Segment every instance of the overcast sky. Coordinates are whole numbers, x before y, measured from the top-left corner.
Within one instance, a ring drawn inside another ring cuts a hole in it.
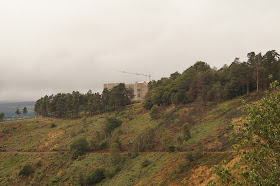
[[[274,49],[279,52],[280,36],[280,0],[274,0],[39,0],[0,0],[0,101],[20,101],[35,100],[47,94],[54,94],[60,92],[70,92],[77,90],[84,93],[91,88],[94,92],[103,90],[103,83],[117,82],[133,83],[137,81],[149,80],[146,77],[124,74],[117,71],[123,71],[152,74],[152,79],[158,80],[162,77],[167,77],[172,73],[176,71],[182,72],[197,61],[204,61],[211,65],[219,68],[224,64],[230,64],[236,56],[245,61],[247,53],[253,51],[262,53]]]

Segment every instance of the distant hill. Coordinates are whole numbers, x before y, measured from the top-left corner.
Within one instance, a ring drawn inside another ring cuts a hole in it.
[[[4,121],[11,121],[24,118],[22,114],[19,119],[15,113],[15,112],[18,107],[22,113],[22,109],[26,106],[28,111],[27,118],[31,118],[35,117],[34,110],[34,108],[35,102],[29,101],[31,102],[0,102],[0,113],[2,113],[2,111],[5,115]]]

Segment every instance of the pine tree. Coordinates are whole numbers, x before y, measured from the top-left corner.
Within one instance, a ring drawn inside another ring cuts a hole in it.
[[[0,122],[3,121],[5,116],[3,112],[1,113],[0,114]]]
[[[26,105],[23,109],[22,113],[23,113],[25,117],[26,117],[26,116],[28,112],[27,107],[26,109]]]
[[[18,118],[21,114],[20,110],[18,108],[15,113],[15,115],[16,113]]]

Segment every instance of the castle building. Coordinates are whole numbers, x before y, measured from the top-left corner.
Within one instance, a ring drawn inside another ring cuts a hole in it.
[[[133,100],[143,100],[148,91],[148,82],[144,81],[145,82],[137,82],[134,84],[125,84],[127,88],[131,88],[134,92],[134,96]],[[111,89],[116,86],[120,84],[121,83],[107,83],[109,84],[104,84],[104,88],[106,88],[110,90]]]

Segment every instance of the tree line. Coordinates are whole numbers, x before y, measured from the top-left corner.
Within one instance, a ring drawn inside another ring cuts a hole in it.
[[[26,116],[28,112],[27,108],[25,107],[27,106],[25,106],[22,111],[22,112],[17,108],[15,112],[15,113],[17,116],[18,118],[22,113],[26,118]]]
[[[280,64],[279,55],[275,50],[271,50],[262,55],[261,53],[257,54],[254,52],[247,53],[248,61],[241,62],[238,57],[232,62],[230,66],[225,65],[218,70],[215,68],[211,68],[207,63],[199,61],[187,69],[181,74],[177,72],[171,74],[169,78],[162,78],[161,80],[155,81],[149,83],[149,90],[145,98],[144,104],[143,104],[146,109],[150,109],[155,105],[181,104],[195,101],[200,108],[203,108],[203,105],[210,102],[217,103],[223,100],[231,99],[237,96],[247,94],[251,91],[257,90],[256,91],[268,89],[271,82],[275,80],[280,80]],[[271,74],[272,78],[268,78]]]
[[[90,89],[86,94],[82,94],[78,91],[74,91],[71,93],[59,93],[55,95],[45,96],[36,101],[34,111],[37,116],[49,117],[68,118],[78,118],[82,112],[86,115],[89,116],[119,109],[131,103],[131,100],[134,96],[133,89],[126,88],[125,84],[122,83],[114,87],[110,90],[106,88],[103,90],[102,94],[98,93],[93,93]]]

